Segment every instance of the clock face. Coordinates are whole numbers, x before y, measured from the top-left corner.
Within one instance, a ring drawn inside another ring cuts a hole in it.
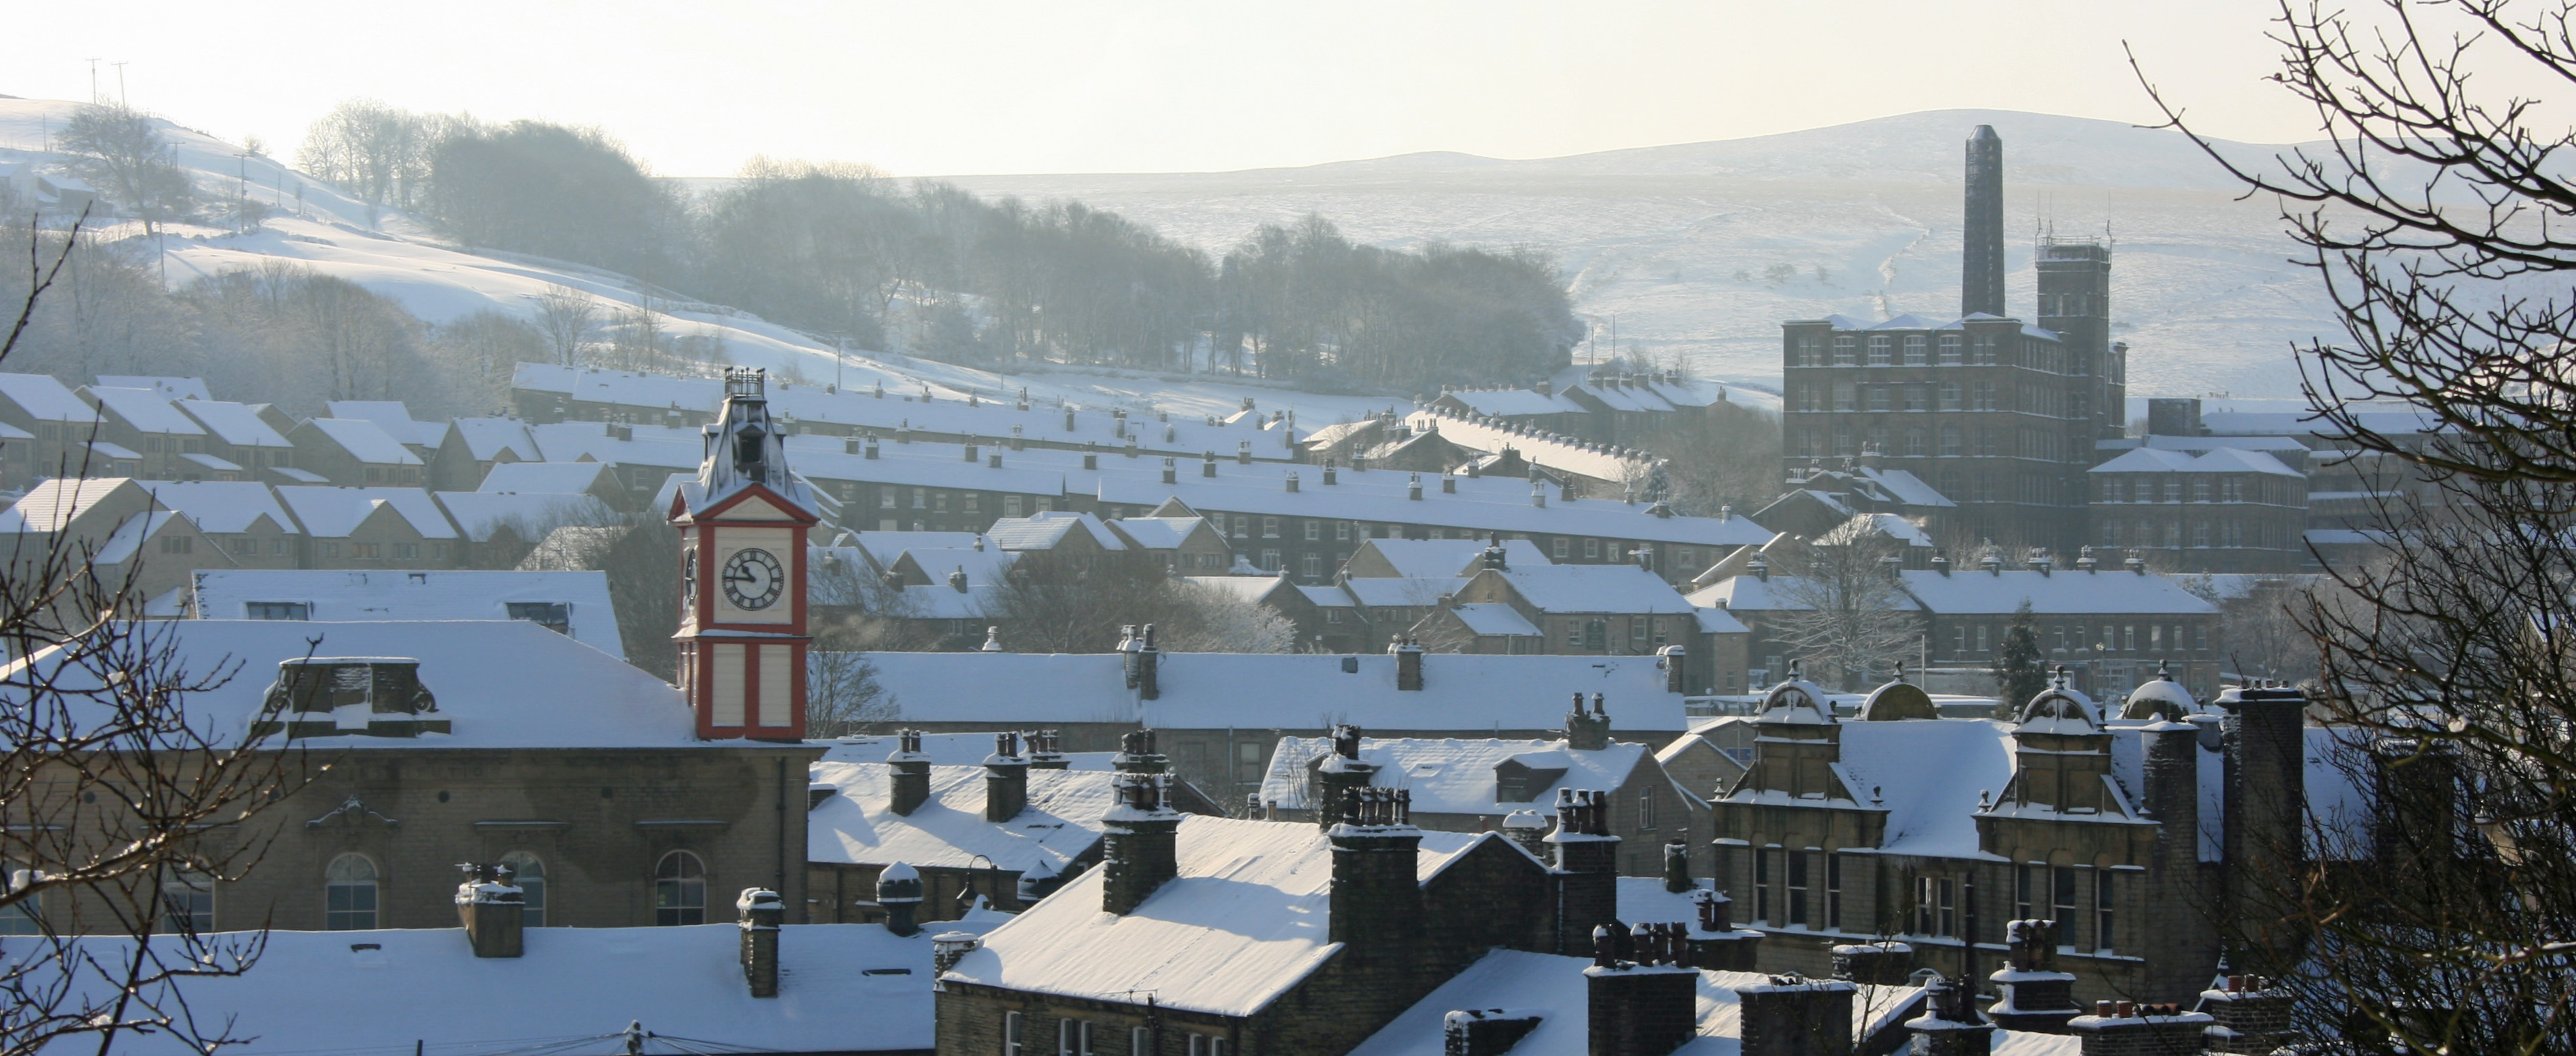
[[[737,608],[749,611],[763,610],[776,603],[782,594],[785,575],[781,562],[767,551],[756,548],[747,548],[734,553],[724,565],[721,580],[724,596]]]

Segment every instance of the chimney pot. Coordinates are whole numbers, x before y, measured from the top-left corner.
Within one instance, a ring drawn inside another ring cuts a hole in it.
[[[896,936],[910,936],[918,931],[917,918],[923,890],[918,871],[906,863],[894,862],[883,868],[877,878],[877,901],[887,912],[886,930]]]

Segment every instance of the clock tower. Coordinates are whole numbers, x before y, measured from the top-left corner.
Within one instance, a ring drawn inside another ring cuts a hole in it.
[[[680,687],[692,704],[700,737],[796,741],[805,737],[807,626],[807,534],[820,518],[812,491],[787,470],[783,438],[767,413],[763,371],[734,367],[727,372],[725,402],[719,420],[704,428],[705,454],[698,476],[679,487],[667,515],[680,534],[683,588],[677,644]]]

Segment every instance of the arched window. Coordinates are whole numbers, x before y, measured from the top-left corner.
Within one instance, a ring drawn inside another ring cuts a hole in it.
[[[685,851],[673,851],[663,856],[655,870],[655,892],[656,924],[660,926],[697,925],[705,922],[705,880],[703,864],[696,855]]]
[[[525,927],[546,927],[547,899],[546,871],[542,860],[531,852],[515,851],[502,856],[499,864],[510,870],[510,882],[522,889],[525,908],[523,922]]]
[[[326,909],[325,930],[365,930],[377,928],[378,895],[376,866],[363,855],[352,853],[338,856],[329,863],[326,872]]]

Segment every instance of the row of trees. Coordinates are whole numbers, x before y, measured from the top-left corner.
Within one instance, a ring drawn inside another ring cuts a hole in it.
[[[1433,244],[1413,253],[1351,243],[1322,217],[1262,228],[1219,261],[1124,218],[1074,202],[985,201],[949,184],[892,180],[867,166],[753,160],[735,181],[696,199],[651,172],[605,134],[527,120],[492,126],[463,116],[415,115],[357,100],[315,123],[298,158],[304,166],[380,204],[419,212],[460,243],[610,268],[698,299],[729,304],[863,348],[901,347],[931,357],[987,365],[1057,362],[1182,371],[1214,367],[1314,385],[1416,391],[1440,385],[1517,381],[1562,365],[1582,334],[1552,258],[1531,249],[1494,252]]]

